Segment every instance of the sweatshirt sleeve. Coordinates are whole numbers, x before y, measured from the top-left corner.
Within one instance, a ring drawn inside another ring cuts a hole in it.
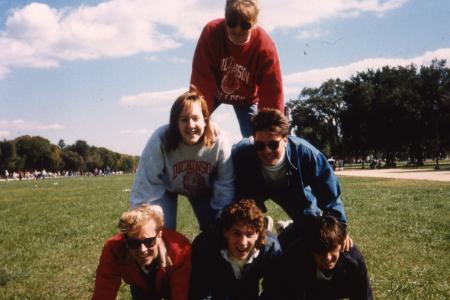
[[[218,139],[219,146],[219,150],[216,174],[213,185],[213,197],[211,200],[211,207],[215,210],[221,210],[223,207],[232,202],[235,195],[234,180],[235,179],[234,172],[233,163],[231,157],[231,147],[228,142],[224,140],[222,136],[219,136]]]
[[[213,50],[214,48],[212,44],[213,38],[211,32],[211,28],[206,25],[201,34],[196,47],[193,58],[191,78],[191,84],[195,85],[204,96],[208,105],[208,109],[210,113],[214,110],[215,98],[217,90],[217,86],[216,77],[214,73],[214,57]]]
[[[111,246],[106,242],[103,248],[98,267],[97,267],[94,292],[92,298],[94,300],[101,300],[116,299],[117,293],[120,287],[121,283],[121,275],[119,271],[118,263],[114,257]]]
[[[259,85],[258,94],[259,98],[258,109],[260,110],[263,108],[272,108],[277,109],[284,113],[284,100],[282,79],[280,63],[276,48],[272,41],[272,47],[264,52],[264,60],[261,71],[259,73]]]
[[[137,173],[131,192],[131,207],[135,207],[143,203],[157,200],[163,196],[166,190],[163,180],[164,176],[164,152],[161,135],[165,132],[165,127],[161,127],[153,133],[144,149],[139,162]]]

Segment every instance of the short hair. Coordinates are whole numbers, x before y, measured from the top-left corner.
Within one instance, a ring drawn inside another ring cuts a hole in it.
[[[341,223],[334,217],[330,215],[324,215],[312,218],[311,227],[308,231],[307,238],[308,245],[312,252],[320,254],[330,252],[335,249],[345,241],[347,234],[346,225]]]
[[[259,0],[227,0],[225,7],[225,19],[230,20],[243,20],[247,21],[256,22],[259,12],[260,7],[259,4]]]
[[[268,131],[280,135],[284,137],[288,136],[289,130],[289,122],[285,115],[276,109],[270,108],[262,108],[251,120],[252,133],[254,137],[257,131]]]
[[[156,231],[160,231],[164,225],[164,219],[163,212],[161,207],[157,205],[142,204],[139,206],[131,209],[123,213],[120,218],[118,224],[119,232],[125,235],[129,235],[130,234],[135,235],[146,225],[148,221],[153,220],[156,226]]]
[[[195,86],[191,84],[190,90],[184,93],[177,98],[173,104],[170,112],[169,129],[166,134],[165,139],[165,148],[167,151],[171,151],[175,150],[178,146],[182,139],[181,135],[179,131],[179,126],[178,124],[180,116],[184,109],[190,110],[195,102],[200,104],[205,123],[206,123],[205,130],[202,138],[200,142],[202,142],[204,146],[210,147],[214,142],[215,137],[210,120],[210,116],[207,105],[206,101]]]
[[[254,200],[250,199],[242,199],[242,200],[232,203],[224,208],[221,214],[219,221],[221,231],[230,229],[234,224],[240,224],[248,226],[253,228],[259,235],[258,239],[255,245],[255,248],[260,249],[266,244],[267,240],[267,233],[265,228],[264,215],[261,210],[257,206]]]

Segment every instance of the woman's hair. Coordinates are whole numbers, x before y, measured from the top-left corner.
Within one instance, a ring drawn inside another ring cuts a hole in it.
[[[201,107],[202,112],[205,123],[205,128],[204,133],[200,141],[205,146],[210,147],[214,142],[215,137],[210,120],[210,117],[206,101],[194,85],[191,85],[189,90],[178,97],[173,104],[170,113],[169,129],[166,134],[165,139],[165,150],[169,152],[175,150],[178,146],[182,139],[179,129],[179,120],[180,116],[184,110],[190,111],[194,103],[199,103]]]
[[[311,250],[315,253],[324,253],[332,251],[344,242],[347,236],[346,225],[341,223],[334,217],[330,215],[325,215],[321,216],[315,217],[312,221],[311,227],[307,236],[307,240]]]
[[[259,12],[259,0],[227,0],[225,8],[225,16],[226,20],[230,20],[239,21],[237,20],[249,21],[253,23],[256,23]]]
[[[264,108],[254,116],[251,121],[252,132],[253,136],[259,131],[272,132],[283,137],[287,136],[289,132],[289,121],[279,110],[271,108]]]
[[[155,229],[157,232],[161,230],[164,225],[164,219],[163,212],[160,206],[146,204],[142,204],[135,208],[129,210],[123,213],[119,221],[118,226],[120,233],[127,235],[129,234],[133,235],[138,234],[142,227],[146,225],[148,221],[153,220],[155,223],[156,228]]]
[[[256,241],[255,248],[260,249],[266,244],[267,240],[267,233],[265,227],[264,219],[264,215],[260,209],[256,205],[254,200],[250,199],[243,199],[225,207],[222,212],[219,221],[221,231],[230,229],[234,224],[245,225],[251,227],[259,234],[258,240]]]

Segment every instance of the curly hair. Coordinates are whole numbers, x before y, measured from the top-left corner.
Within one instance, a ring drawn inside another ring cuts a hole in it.
[[[267,233],[265,227],[264,219],[264,215],[262,212],[257,206],[254,200],[250,199],[243,199],[239,201],[231,204],[224,208],[222,212],[221,216],[219,220],[219,226],[221,230],[225,230],[229,229],[236,224],[249,226],[255,230],[255,232],[259,234],[258,239],[255,244],[255,248],[260,249],[266,245],[267,241]]]
[[[287,136],[289,132],[289,121],[279,110],[271,108],[262,108],[251,120],[252,133],[254,137],[257,131],[269,131],[279,135],[283,137]]]
[[[163,212],[160,206],[146,204],[142,204],[137,207],[124,212],[121,216],[118,224],[119,232],[125,235],[129,235],[130,234],[134,235],[138,233],[141,229],[148,221],[153,220],[156,225],[156,231],[160,231],[164,225],[164,219]]]
[[[195,86],[191,84],[190,90],[184,93],[177,98],[171,107],[169,123],[169,129],[166,134],[165,139],[165,149],[169,152],[175,150],[178,146],[182,139],[179,129],[179,120],[180,116],[184,110],[190,111],[194,103],[198,103],[200,104],[206,127],[200,142],[202,142],[204,146],[209,147],[214,143],[215,135],[210,120],[210,115],[206,101]]]

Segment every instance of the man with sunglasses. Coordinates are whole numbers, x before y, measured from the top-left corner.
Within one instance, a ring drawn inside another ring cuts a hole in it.
[[[222,103],[233,105],[239,124],[242,136],[248,138],[251,134],[250,120],[257,110],[266,107],[274,108],[284,112],[284,104],[280,63],[275,45],[270,36],[256,23],[259,12],[259,0],[226,0],[225,19],[219,19],[209,22],[203,30],[194,53],[191,78],[191,84],[196,85],[207,101],[209,110],[211,113]]]
[[[188,300],[189,281],[191,269],[191,246],[188,239],[175,231],[164,228],[162,209],[158,206],[153,206],[146,204],[142,205],[123,213],[119,222],[119,233],[107,240],[103,248],[96,274],[96,278],[93,299],[115,299],[122,280],[130,285],[131,292],[133,300],[140,299],[171,299]]]
[[[305,140],[298,137],[288,135],[289,123],[286,117],[278,110],[265,108],[253,117],[251,123],[252,127],[253,139],[244,139],[234,146],[232,154],[235,171],[236,193],[237,199],[244,198],[251,198],[256,200],[263,212],[267,211],[264,203],[266,199],[271,199],[281,207],[294,222],[278,237],[283,247],[296,238],[301,238],[308,226],[312,216],[317,216],[326,213],[333,215],[344,225],[347,221],[343,205],[340,196],[340,186],[338,180],[324,155]],[[352,239],[347,235],[343,247],[344,251],[350,249],[352,245]]]

